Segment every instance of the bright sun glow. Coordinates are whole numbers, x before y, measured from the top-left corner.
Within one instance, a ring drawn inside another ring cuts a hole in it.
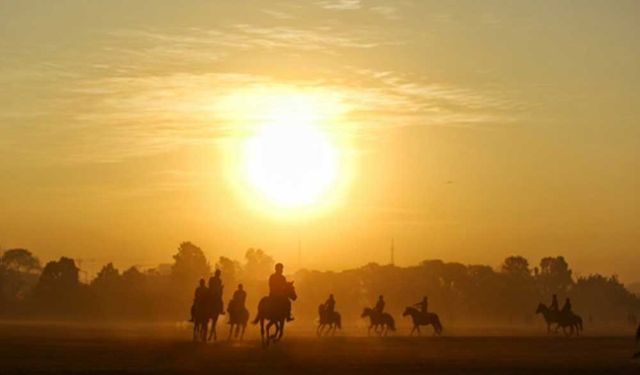
[[[316,204],[330,188],[335,181],[338,173],[338,164],[336,150],[322,130],[318,122],[321,118],[312,99],[303,95],[280,95],[269,100],[269,107],[265,123],[259,126],[256,132],[245,141],[245,159],[246,177],[251,186],[272,203],[284,207],[298,207]]]

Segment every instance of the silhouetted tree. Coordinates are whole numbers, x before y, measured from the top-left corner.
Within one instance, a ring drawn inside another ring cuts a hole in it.
[[[41,274],[35,289],[35,296],[37,305],[47,313],[58,314],[67,314],[76,315],[86,307],[87,297],[81,287],[79,280],[79,271],[73,259],[65,257],[61,257],[58,261],[51,261],[46,264]]]
[[[222,279],[224,284],[227,285],[227,288],[236,286],[234,285],[240,276],[240,274],[242,271],[242,267],[239,262],[223,256],[221,256],[217,262],[216,266],[222,273]],[[226,290],[230,292],[232,290],[228,289]]]
[[[120,287],[121,281],[121,276],[119,272],[113,265],[113,263],[109,263],[100,270],[95,278],[91,281],[91,286],[95,288],[107,290],[110,289],[114,289]]]
[[[244,269],[247,277],[261,280],[265,280],[273,270],[274,265],[275,263],[272,257],[266,254],[263,250],[250,248],[245,254],[245,259],[246,261]]]
[[[184,242],[179,245],[178,252],[173,257],[175,262],[171,268],[171,276],[177,283],[183,286],[195,287],[199,278],[207,278],[211,273],[211,269],[206,257],[201,249],[190,242]]]
[[[66,290],[72,289],[79,284],[79,270],[76,266],[74,260],[66,257],[62,257],[57,261],[51,261],[47,263],[42,273],[38,282],[38,289],[44,292]]]
[[[0,259],[0,263],[6,270],[15,271],[21,273],[25,273],[36,274],[40,272],[41,268],[40,261],[29,251],[25,249],[11,249],[5,251]]]
[[[25,249],[11,249],[5,251],[0,258],[0,312],[7,313],[11,311],[15,312],[20,306],[36,283],[41,269],[40,262],[32,253]]]
[[[568,264],[562,256],[556,257],[545,257],[540,262],[539,274],[537,276],[539,282],[540,282],[542,292],[546,295],[566,293],[573,283],[572,276],[572,272],[569,268]]]
[[[505,259],[501,267],[502,273],[511,278],[515,280],[526,280],[530,279],[531,275],[531,271],[529,267],[529,264],[527,259],[521,256],[510,256]]]

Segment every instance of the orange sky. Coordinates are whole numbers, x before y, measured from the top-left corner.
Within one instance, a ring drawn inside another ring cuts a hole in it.
[[[302,266],[335,269],[388,260],[390,239],[395,238],[397,264],[408,265],[429,258],[496,265],[507,255],[520,254],[536,263],[545,255],[565,255],[577,274],[618,273],[624,281],[638,281],[640,226],[640,110],[638,106],[640,87],[640,4],[636,1],[530,2],[478,1],[244,1],[224,2],[92,1],[36,2],[30,0],[0,3],[0,177],[0,246],[27,247],[46,260],[63,255],[84,259],[84,264],[149,265],[170,261],[179,241],[192,240],[213,257],[225,254],[239,259],[248,247],[259,247],[297,268],[298,237],[302,245]],[[285,210],[268,204],[242,180],[241,146],[265,117],[260,105],[285,92],[296,97],[308,95],[321,115],[318,126],[340,154],[338,172],[330,190],[309,207]]]

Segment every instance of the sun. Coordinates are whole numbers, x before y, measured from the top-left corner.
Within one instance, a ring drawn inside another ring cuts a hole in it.
[[[336,149],[321,128],[314,106],[305,97],[283,97],[273,103],[267,121],[258,127],[255,132],[246,140],[244,148],[244,159],[246,178],[252,188],[271,204],[287,208],[307,206],[317,204],[332,186],[338,174],[338,161]]]

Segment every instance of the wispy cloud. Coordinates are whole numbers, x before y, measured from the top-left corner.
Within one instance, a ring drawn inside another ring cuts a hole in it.
[[[289,26],[268,27],[245,24],[231,24],[218,28],[195,28],[168,30],[150,29],[122,29],[106,33],[91,55],[85,56],[85,61],[54,62],[24,71],[41,79],[54,77],[59,82],[48,81],[55,90],[45,104],[36,110],[17,108],[5,111],[0,117],[18,119],[38,115],[57,125],[39,130],[40,142],[58,151],[48,153],[61,162],[111,162],[133,157],[156,154],[187,145],[216,143],[233,136],[239,128],[250,122],[240,111],[227,111],[219,104],[235,93],[257,89],[323,91],[338,99],[345,110],[341,117],[341,130],[360,137],[396,127],[418,126],[488,126],[511,121],[515,104],[499,92],[432,81],[418,73],[401,72],[351,65],[335,65],[333,55],[342,49],[342,54],[366,50],[378,55],[385,53],[383,48],[400,43],[379,29],[368,27],[355,27],[346,32],[327,26],[304,28]],[[330,66],[313,61],[306,68],[310,73],[296,78],[272,70],[256,69],[251,63],[243,68],[230,64],[240,53],[244,62],[248,52],[258,60],[262,51],[276,51],[297,56],[302,52],[332,56]],[[347,7],[361,6],[360,2],[342,2],[336,6]],[[377,9],[390,16],[396,13],[390,9]],[[20,77],[9,72],[2,76]]]

